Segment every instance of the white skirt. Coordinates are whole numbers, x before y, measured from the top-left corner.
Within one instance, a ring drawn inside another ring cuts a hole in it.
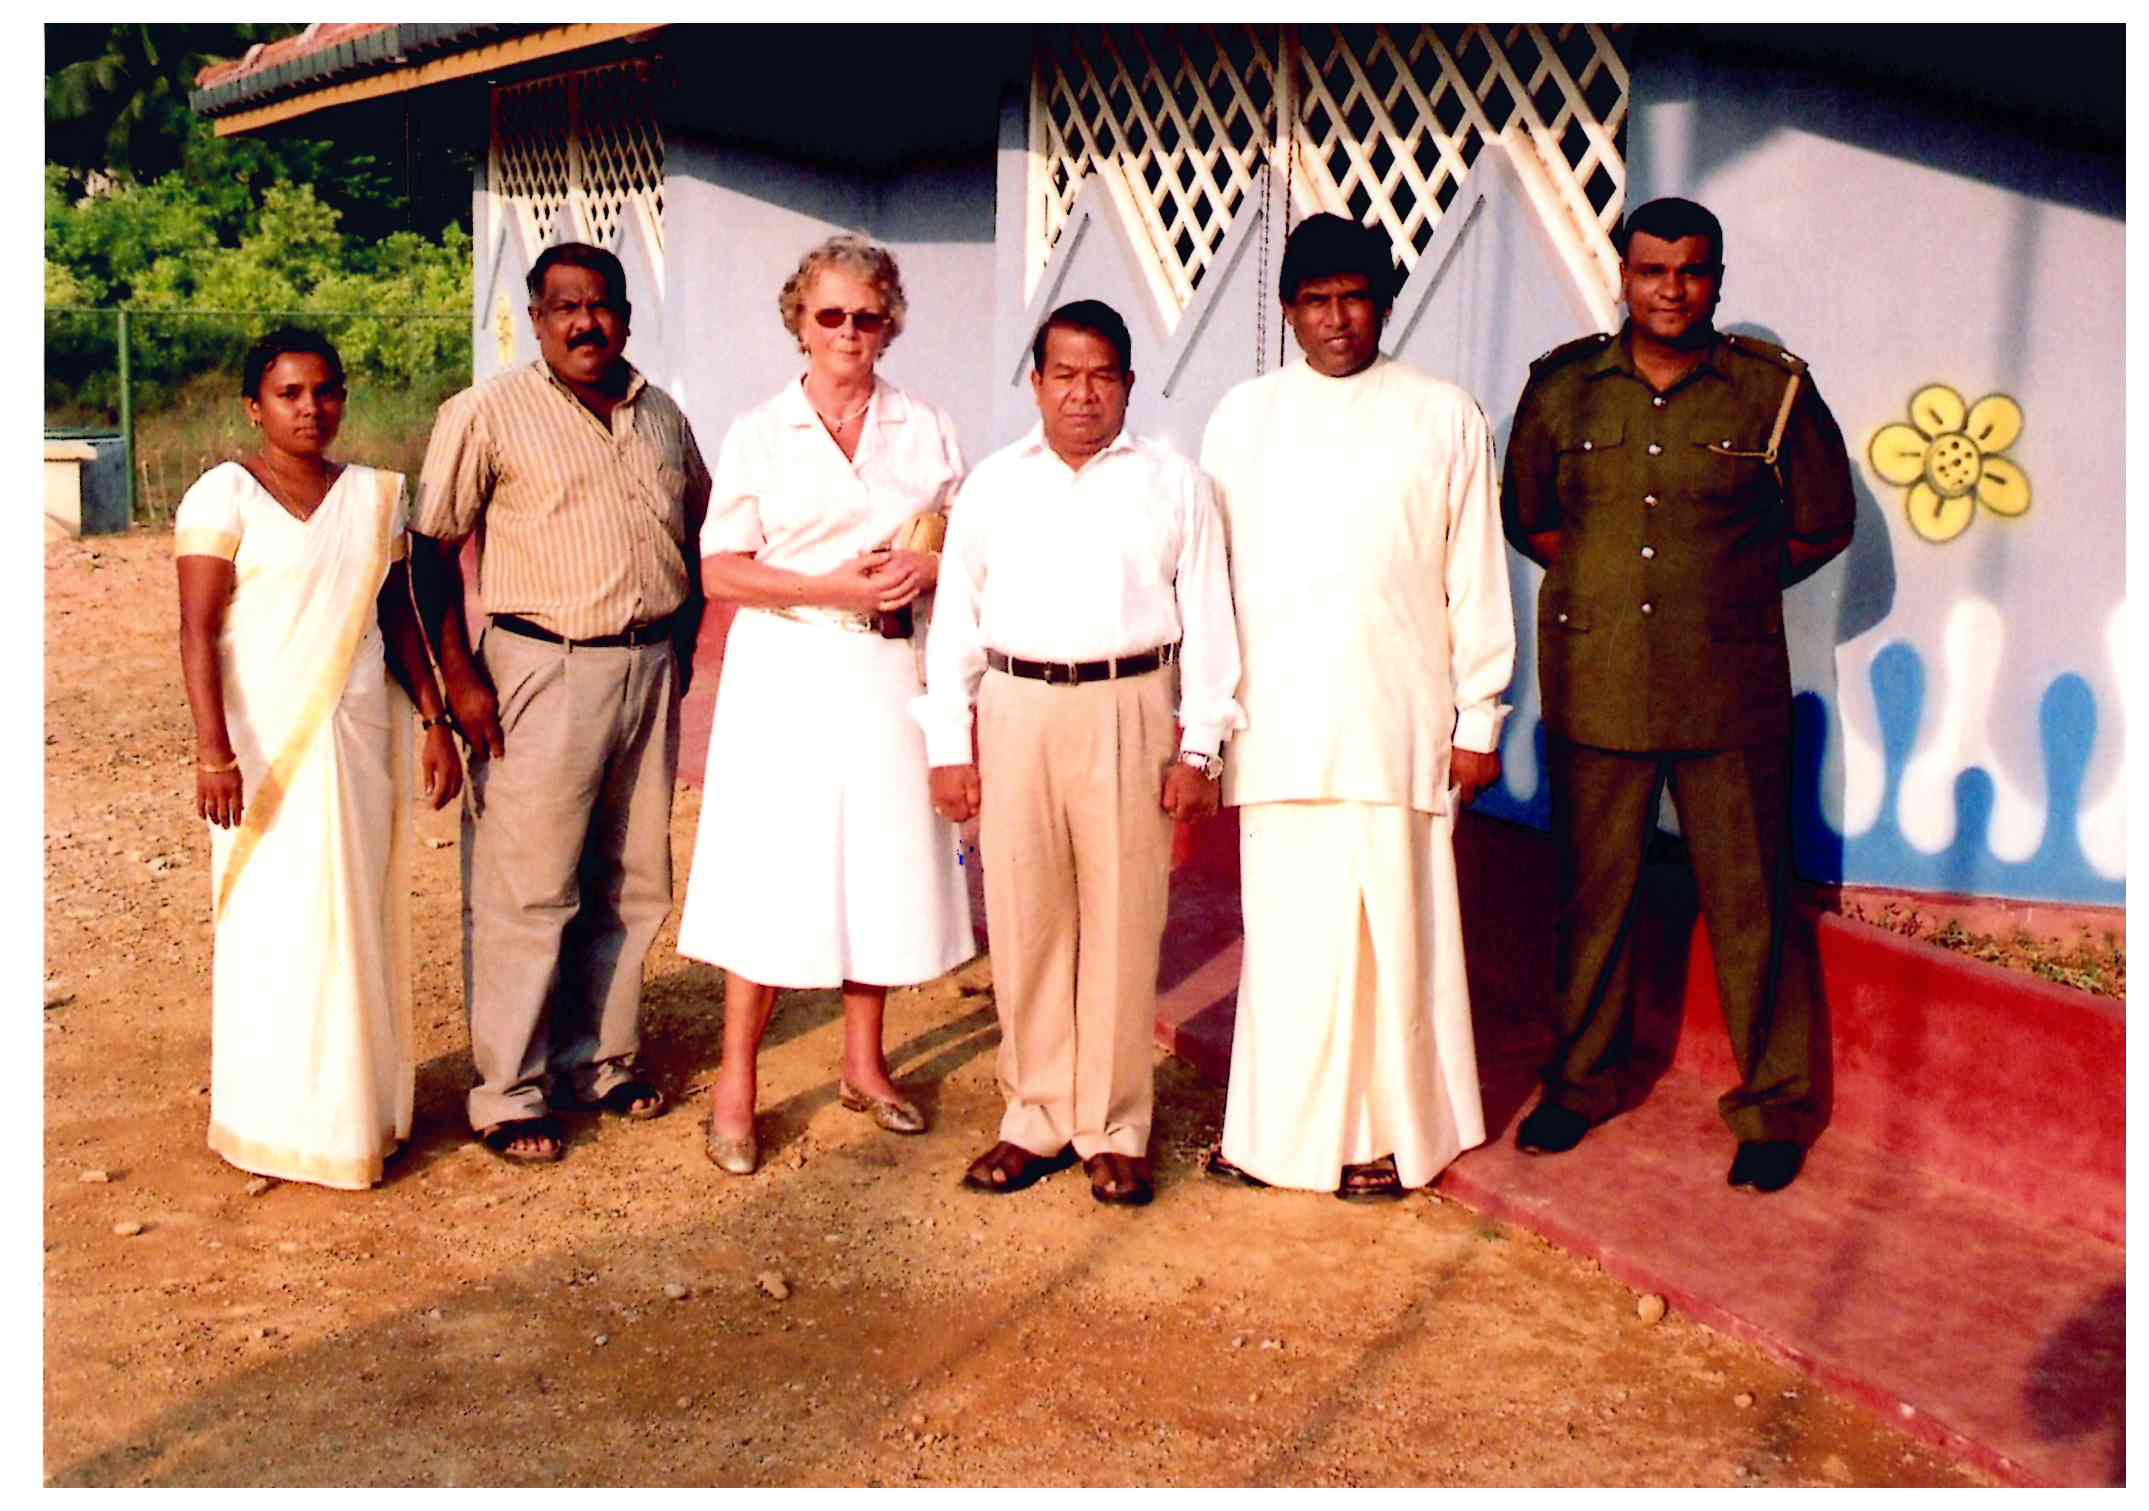
[[[729,631],[717,692],[700,822],[680,926],[678,950],[762,984],[799,988],[839,986],[845,980],[894,987],[931,980],[976,954],[956,827],[932,812],[924,739],[907,706],[921,692],[913,643],[742,609]]]

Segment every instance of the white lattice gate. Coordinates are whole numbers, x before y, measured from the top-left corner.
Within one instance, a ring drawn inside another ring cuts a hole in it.
[[[647,58],[494,87],[489,151],[479,200],[478,299],[480,338],[475,354],[479,377],[536,355],[524,312],[526,271],[544,246],[563,240],[580,240],[606,247],[622,257],[634,306],[632,354],[637,363],[660,378],[668,373],[664,221],[665,146],[654,108],[656,66]]]
[[[565,207],[582,239],[615,249],[630,219],[635,221],[651,249],[660,254],[663,244],[664,144],[651,105],[650,65],[634,62],[554,76],[494,90],[488,182],[509,213],[518,218],[532,246],[551,242]]]
[[[1405,271],[1414,269],[1470,167],[1489,144],[1510,156],[1572,274],[1609,304],[1618,264],[1607,234],[1624,206],[1625,175],[1621,143],[1630,89],[1612,28],[1572,24],[1300,27],[1203,26],[1057,28],[1039,33],[1031,84],[1025,297],[1034,293],[1087,178],[1106,169],[1122,212],[1138,227],[1150,291],[1167,326],[1189,307],[1244,202],[1284,180],[1283,221],[1326,209],[1385,230]]]

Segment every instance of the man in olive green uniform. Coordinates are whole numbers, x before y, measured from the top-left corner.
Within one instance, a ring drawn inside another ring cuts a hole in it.
[[[1722,230],[1714,215],[1690,201],[1664,198],[1633,211],[1618,236],[1627,321],[1620,332],[1570,342],[1534,363],[1509,438],[1503,488],[1504,531],[1516,548],[1548,568],[1538,603],[1540,680],[1562,891],[1555,986],[1562,1041],[1544,1072],[1545,1096],[1516,1134],[1525,1152],[1558,1154],[1633,1101],[1630,916],[1661,789],[1668,782],[1691,855],[1741,1084],[1718,1104],[1740,1146],[1729,1175],[1733,1187],[1774,1192],[1794,1180],[1814,1131],[1809,1045],[1816,978],[1811,944],[1790,909],[1789,797],[1791,698],[1781,592],[1848,546],[1856,509],[1843,438],[1800,359],[1768,343],[1718,333],[1711,322],[1723,279]]]

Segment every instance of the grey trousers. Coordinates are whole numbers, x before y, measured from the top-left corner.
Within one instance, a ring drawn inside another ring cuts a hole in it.
[[[473,1128],[544,1114],[549,1080],[562,1077],[578,1098],[589,1100],[632,1078],[639,1041],[639,1004],[645,956],[672,905],[670,821],[679,745],[679,699],[671,645],[608,648],[568,647],[488,627],[477,652],[497,691],[505,754],[471,762],[461,823],[465,998],[477,1081],[466,1107]]]

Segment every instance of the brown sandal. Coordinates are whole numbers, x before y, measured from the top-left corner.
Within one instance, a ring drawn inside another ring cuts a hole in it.
[[[1075,1160],[1070,1147],[1052,1155],[1040,1155],[1010,1142],[1000,1141],[971,1164],[962,1179],[963,1186],[993,1194],[1009,1194],[1024,1189],[1069,1166]]]
[[[1101,1204],[1139,1206],[1149,1204],[1155,1192],[1147,1157],[1125,1155],[1103,1150],[1083,1161],[1084,1172],[1090,1177],[1092,1197]]]
[[[557,1163],[564,1157],[566,1142],[564,1132],[556,1120],[548,1115],[507,1121],[475,1130],[477,1139],[492,1154],[511,1164]]]
[[[1389,1201],[1401,1199],[1405,1194],[1391,1155],[1377,1161],[1343,1167],[1339,1185],[1335,1193],[1338,1199],[1349,1201]]]
[[[1268,1189],[1270,1184],[1227,1159],[1219,1146],[1210,1151],[1203,1165],[1204,1174],[1211,1178],[1230,1182],[1257,1189]]]

